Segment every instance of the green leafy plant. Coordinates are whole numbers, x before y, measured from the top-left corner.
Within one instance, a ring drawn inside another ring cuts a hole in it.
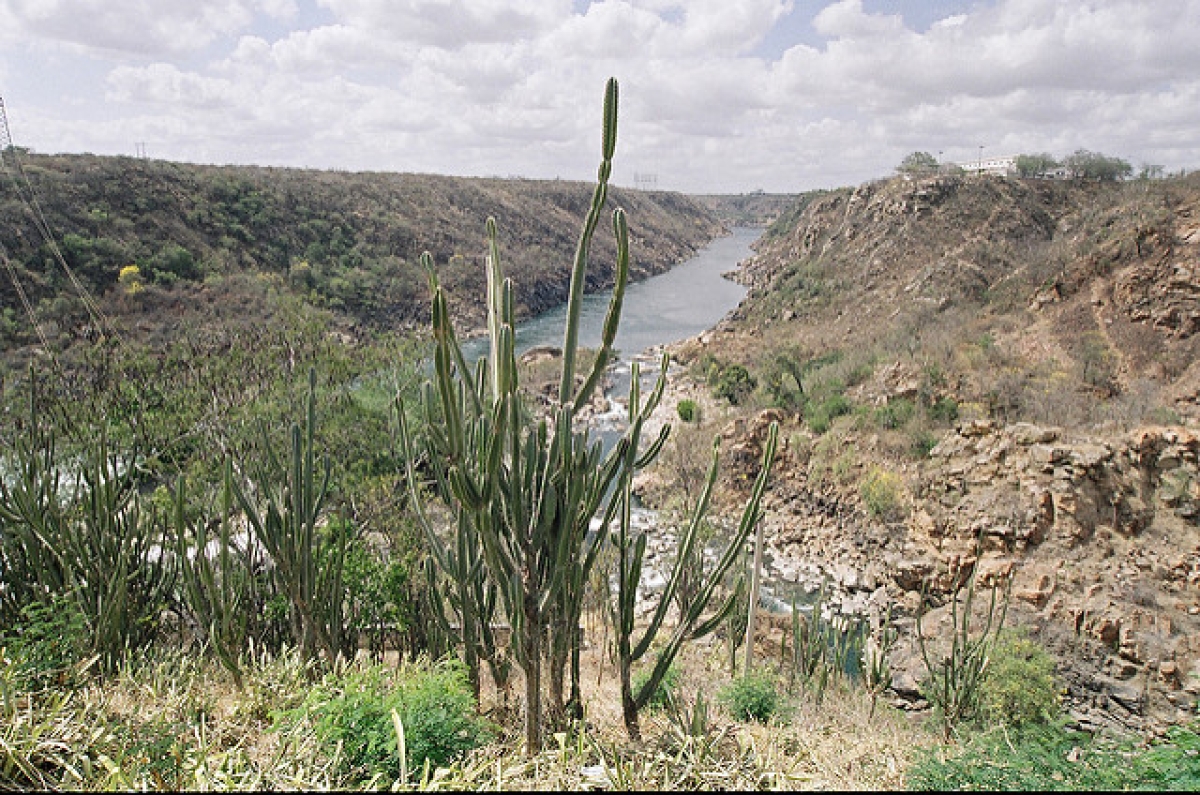
[[[427,764],[440,766],[491,739],[494,730],[475,714],[475,704],[462,663],[450,660],[437,663],[422,661],[408,663],[395,673],[377,665],[359,666],[343,673],[329,672],[298,707],[281,714],[276,725],[283,730],[309,720],[318,736],[332,746],[339,746],[342,771],[351,781],[397,781],[402,769],[415,772]],[[402,723],[406,756],[401,760],[393,711]]]
[[[868,511],[872,516],[887,521],[892,521],[903,517],[904,509],[901,499],[901,482],[899,476],[892,472],[873,466],[866,474],[859,485],[859,492]]]
[[[89,662],[87,654],[89,643],[85,618],[75,601],[68,594],[54,594],[47,603],[33,602],[26,605],[15,624],[0,631],[0,647],[6,647],[13,687],[28,693],[37,693],[53,689],[69,690],[78,686]]]
[[[1060,686],[1055,675],[1055,664],[1053,658],[1031,638],[1024,627],[1005,628],[998,634],[992,648],[989,662],[980,684],[980,716],[985,723],[1009,726],[1019,726],[1051,722],[1058,716],[1060,708]]]
[[[676,407],[679,418],[686,423],[697,422],[700,418],[700,412],[698,404],[694,400],[685,398],[679,401]]]
[[[916,406],[911,400],[905,399],[890,400],[885,406],[874,409],[872,413],[872,418],[875,423],[884,429],[891,430],[902,428],[912,419],[916,412]]]
[[[751,672],[732,681],[719,692],[719,699],[735,719],[742,722],[751,721],[765,723],[778,713],[782,705],[779,689],[774,676],[764,671],[760,670]]]
[[[753,392],[757,384],[755,380],[745,366],[738,364],[731,364],[721,369],[717,377],[713,389],[715,395],[725,399],[733,405],[740,405]]]
[[[819,435],[828,431],[835,419],[851,412],[853,405],[847,398],[840,394],[834,394],[820,401],[809,401],[805,407],[805,419],[812,431]]]
[[[909,790],[953,791],[962,790],[1001,791],[1107,791],[1120,790],[1194,791],[1200,787],[1200,738],[1196,726],[1168,728],[1165,737],[1147,746],[1128,738],[1108,738],[1071,730],[1057,723],[1027,726],[1013,731],[1002,726],[968,735],[959,744],[929,748],[920,755],[907,773],[906,785]]]
[[[931,404],[927,410],[928,416],[933,420],[944,423],[953,423],[958,419],[959,413],[959,407],[957,402],[953,398],[945,397],[939,397]]]

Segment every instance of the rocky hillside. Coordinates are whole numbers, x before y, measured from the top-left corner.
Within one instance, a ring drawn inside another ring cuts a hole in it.
[[[786,212],[795,205],[798,197],[796,194],[768,194],[761,191],[743,194],[701,194],[692,197],[710,209],[723,221],[731,226],[767,227],[776,221]]]
[[[120,328],[160,331],[164,317],[236,306],[238,317],[269,316],[271,298],[291,296],[338,313],[349,330],[423,327],[428,315],[426,276],[417,261],[422,251],[430,251],[464,326],[478,325],[483,313],[483,258],[486,218],[495,216],[520,314],[534,314],[564,301],[579,229],[590,202],[592,185],[578,182],[456,178],[414,174],[358,173],[251,167],[210,167],[122,157],[25,155],[19,158],[25,179],[5,178],[0,186],[0,242],[46,333],[56,345],[87,334],[89,321],[70,276],[55,260],[36,220],[40,210],[70,269]],[[612,189],[608,206],[625,206],[630,220],[634,279],[645,277],[678,263],[722,231],[722,224],[706,206],[679,194]],[[9,273],[0,280],[0,345],[9,352],[36,341]],[[611,283],[615,246],[609,225],[599,225],[588,286],[598,288]],[[122,270],[133,265],[124,283],[118,283]]]
[[[948,596],[974,572],[981,587],[1011,580],[1010,624],[1025,625],[1057,656],[1070,710],[1081,726],[1158,727],[1194,716],[1200,685],[1200,194],[1200,178],[1130,183],[1076,183],[993,178],[898,179],[805,196],[764,237],[741,273],[752,293],[721,327],[674,350],[696,378],[740,404],[724,411],[716,400],[711,415],[743,418],[723,428],[732,443],[733,471],[754,466],[768,419],[782,420],[785,443],[765,518],[776,564],[786,580],[834,578],[844,608],[871,613],[891,604],[902,635],[896,654],[895,692],[910,706],[922,706],[916,684],[923,671],[914,641],[915,617],[924,597],[934,609],[923,623],[927,635],[947,637]]]

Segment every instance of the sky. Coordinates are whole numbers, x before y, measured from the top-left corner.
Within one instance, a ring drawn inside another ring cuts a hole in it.
[[[1062,158],[1081,148],[1174,172],[1200,168],[1200,0],[421,0],[0,0],[0,90],[14,143],[37,152],[133,155],[185,162],[592,181],[599,161],[601,108],[605,81],[616,76],[620,86],[620,118],[613,184],[694,193],[794,192],[856,184],[892,174],[906,154],[922,150],[947,163],[1041,151]]]

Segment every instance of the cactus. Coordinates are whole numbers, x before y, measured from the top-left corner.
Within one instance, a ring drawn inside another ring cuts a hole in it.
[[[217,521],[219,529],[216,539],[219,545],[215,561],[208,556],[210,519],[203,516],[193,520],[187,516],[186,481],[182,475],[177,481],[173,504],[173,518],[184,603],[192,613],[209,647],[233,677],[238,688],[243,688],[241,657],[247,643],[249,621],[254,601],[253,552],[248,539],[239,552],[232,543],[230,529],[233,495],[232,464],[227,458],[224,467],[221,513]]]
[[[872,626],[861,651],[861,660],[865,687],[871,696],[871,708],[869,717],[873,717],[876,709],[878,698],[891,685],[892,675],[890,654],[898,639],[898,632],[892,623],[891,605],[889,605],[882,616],[874,615],[871,621]]]
[[[347,651],[345,640],[345,591],[342,580],[347,542],[346,534],[339,532],[324,540],[319,538],[317,530],[329,491],[330,463],[325,458],[319,480],[315,462],[315,370],[310,370],[304,428],[295,423],[291,426],[289,455],[282,460],[271,450],[265,427],[263,433],[266,462],[257,462],[250,476],[254,486],[253,495],[237,480],[233,480],[233,491],[255,535],[275,563],[274,578],[289,601],[293,638],[306,658],[314,658],[322,651],[331,665]]]
[[[794,595],[792,602],[792,656],[789,674],[789,687],[793,687],[797,679],[820,702],[831,682],[845,675],[847,664],[853,659],[863,660],[867,687],[872,688],[871,675],[881,676],[887,658],[874,656],[868,661],[863,649],[864,622],[846,615],[833,614],[829,619],[825,617],[825,606],[829,585],[827,578],[822,583],[807,618],[802,616]]]
[[[17,437],[11,453],[4,460],[4,467],[13,473],[12,480],[0,476],[0,570],[4,587],[0,589],[0,617],[6,626],[14,625],[25,605],[64,592],[67,575],[53,549],[52,540],[60,537],[66,519],[60,496],[63,484],[58,465],[56,435],[42,420],[37,382],[31,369],[31,392],[26,432]]]
[[[916,636],[922,659],[928,675],[925,693],[936,709],[942,724],[944,736],[948,741],[957,725],[975,716],[978,709],[982,679],[987,667],[990,653],[1007,615],[1011,577],[1007,578],[1002,597],[999,584],[994,584],[990,590],[990,600],[985,613],[982,631],[974,636],[971,630],[976,583],[976,573],[973,569],[966,582],[951,595],[951,638],[949,651],[938,660],[933,658],[926,642],[922,624],[923,612],[918,612],[916,620]]]
[[[664,355],[658,382],[644,405],[640,403],[637,371],[635,366],[631,385],[629,446],[625,452],[627,464],[612,503],[620,517],[617,533],[613,541],[617,548],[618,572],[615,624],[622,694],[623,717],[626,729],[632,739],[640,738],[638,715],[658,687],[684,642],[705,636],[727,619],[744,594],[739,588],[710,616],[705,615],[726,575],[740,557],[747,538],[761,517],[760,504],[772,466],[778,438],[778,423],[770,424],[761,466],[737,528],[714,568],[704,578],[695,598],[681,616],[672,634],[658,652],[649,677],[635,693],[631,681],[631,667],[649,651],[666,617],[707,511],[718,472],[718,439],[714,439],[711,463],[703,490],[683,539],[665,588],[646,628],[635,640],[634,610],[647,539],[644,533],[635,535],[631,533],[632,477],[634,472],[647,464],[661,448],[666,436],[661,436],[642,457],[637,455],[638,439],[644,420],[657,403],[665,383],[667,361]]]
[[[616,139],[617,83],[611,79],[606,86],[601,166],[573,262],[557,403],[545,418],[534,419],[518,387],[512,283],[504,278],[494,220],[489,218],[487,268],[489,352],[472,370],[464,359],[430,255],[421,257],[430,279],[435,374],[424,386],[424,434],[419,459],[436,495],[451,509],[455,550],[481,550],[482,568],[497,587],[499,602],[513,629],[513,656],[525,677],[525,750],[532,755],[541,748],[543,662],[548,660],[552,714],[580,715],[578,647],[584,590],[612,525],[620,517],[623,580],[640,572],[640,561],[627,560],[631,544],[628,519],[633,474],[653,461],[667,439],[669,425],[644,451],[639,448],[642,426],[664,392],[667,363],[665,355],[657,386],[642,404],[636,370],[631,387],[631,427],[607,454],[587,429],[575,430],[576,410],[590,400],[611,360],[629,272],[629,241],[626,214],[619,208],[612,213],[617,252],[615,283],[602,329],[601,342],[588,374],[576,383],[577,351],[581,305],[591,242],[605,203]],[[466,633],[480,630],[480,604],[469,580],[478,580],[473,556],[450,555],[420,500],[417,452],[400,407],[401,433],[412,500],[440,569],[458,595],[452,604],[462,621],[464,653],[471,659]],[[732,605],[702,623],[700,616],[755,520],[777,433],[773,425],[765,465],[734,544],[702,589],[702,595],[660,656],[652,686],[638,695],[643,706],[684,640],[712,630]],[[626,666],[644,654],[662,622],[665,606],[645,637],[623,657]],[[567,660],[571,665],[571,696],[563,699]],[[600,531],[589,534],[590,521],[604,507]],[[700,518],[695,519],[688,536],[694,542]],[[622,600],[633,600],[632,591],[623,585]],[[715,479],[715,454],[708,490]]]
[[[456,549],[481,551],[481,564],[496,587],[500,604],[513,630],[513,655],[525,678],[524,721],[526,752],[537,753],[542,743],[542,663],[549,658],[552,680],[559,683],[571,649],[578,646],[578,623],[583,590],[603,539],[588,536],[589,524],[625,461],[626,440],[604,455],[601,442],[574,428],[577,408],[590,400],[612,355],[629,268],[628,230],[624,212],[618,208],[612,216],[618,251],[615,284],[595,361],[581,385],[576,385],[576,355],[580,310],[591,243],[604,204],[615,146],[618,90],[616,80],[609,80],[605,93],[602,159],[591,205],[581,232],[572,270],[558,403],[545,419],[534,419],[519,390],[514,341],[515,322],[511,282],[504,278],[494,219],[488,219],[488,325],[491,335],[489,355],[471,371],[456,339],[446,303],[428,254],[422,257],[430,278],[434,343],[434,378],[424,386],[425,415],[423,457],[435,494],[452,509]],[[439,568],[451,580],[464,633],[480,631],[478,600],[472,601],[466,578],[475,577],[475,559],[450,555],[420,503],[413,441],[400,410],[401,432],[415,512],[429,537]],[[572,700],[578,692],[577,657],[573,669]],[[561,703],[561,685],[551,697]],[[565,711],[563,704],[554,703],[555,712]]]
[[[0,573],[4,574],[0,595],[6,617],[30,602],[49,603],[56,596],[67,596],[76,602],[85,621],[90,649],[108,670],[114,669],[125,650],[145,643],[153,634],[174,587],[176,570],[171,559],[163,554],[167,538],[166,521],[154,511],[145,511],[134,484],[136,452],[123,457],[111,451],[106,425],[86,445],[73,478],[63,476],[54,433],[42,424],[37,390],[32,391],[27,435],[18,442],[15,452],[16,477],[11,485],[0,480]]]

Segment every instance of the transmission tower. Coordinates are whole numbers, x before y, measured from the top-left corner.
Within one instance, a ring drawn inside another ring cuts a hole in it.
[[[657,174],[653,173],[645,173],[635,172],[634,177],[635,187],[640,190],[651,190],[656,189],[657,181]]]

